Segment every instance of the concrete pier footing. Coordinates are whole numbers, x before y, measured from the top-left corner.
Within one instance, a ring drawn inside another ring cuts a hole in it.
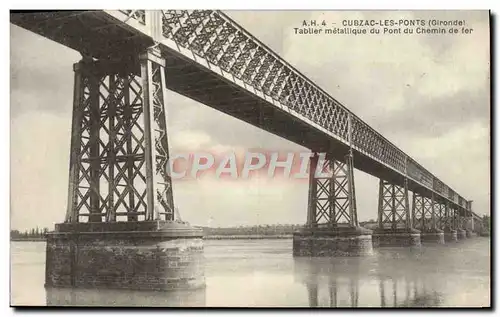
[[[89,223],[66,223],[56,224],[56,230],[48,234],[46,250],[46,272],[45,287],[97,288],[152,290],[170,290],[203,288],[205,286],[202,230],[190,226],[184,223],[160,221],[142,221],[138,222]]]
[[[466,234],[466,230],[462,229],[457,229],[457,239],[460,240],[465,239],[467,238]]]
[[[445,228],[444,234],[445,242],[454,242],[458,240],[457,231],[458,230],[446,229]]]
[[[445,244],[444,233],[442,230],[438,229],[431,229],[429,230],[425,230],[421,231],[421,240],[423,244],[430,243],[441,244]]]
[[[397,246],[408,247],[417,247],[421,246],[421,235],[419,230],[413,229],[375,229],[372,236],[373,242],[373,247],[393,247]]]
[[[293,256],[308,256],[312,257],[331,256],[368,256],[373,254],[372,235],[372,231],[361,227],[353,227],[345,228],[342,227],[338,228],[305,228],[298,231],[293,234]]]

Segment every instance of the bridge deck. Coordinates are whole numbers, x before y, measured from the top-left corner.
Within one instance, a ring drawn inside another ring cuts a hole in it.
[[[467,201],[369,126],[320,88],[221,12],[208,10],[194,11],[163,10],[159,11],[125,10],[121,11],[69,11],[31,14],[10,14],[12,23],[97,59],[113,58],[118,54],[138,54],[148,47],[158,43],[166,58],[167,88],[244,121],[315,151],[328,153],[340,161],[353,147],[355,167],[374,176],[402,185],[404,178],[408,178],[409,189],[429,197],[434,192],[437,201],[447,201],[456,206],[471,210]]]

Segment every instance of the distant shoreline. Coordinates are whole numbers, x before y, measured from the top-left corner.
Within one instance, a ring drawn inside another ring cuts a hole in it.
[[[204,236],[203,239],[208,240],[227,240],[254,239],[289,239],[293,237],[293,235],[291,234],[284,234],[282,235],[212,235]]]
[[[281,235],[208,235],[203,237],[204,240],[260,240],[267,239],[274,240],[285,239],[289,239],[293,238],[293,234],[283,234]],[[44,238],[11,238],[10,241],[13,242],[41,242],[47,240]],[[478,236],[488,237],[491,235],[488,233],[478,233]]]
[[[202,237],[205,240],[251,240],[272,239],[290,239],[294,236],[291,234],[285,234],[283,235],[210,235]],[[45,241],[45,238],[11,238],[10,241],[13,242],[36,242]]]
[[[11,238],[10,241],[17,241],[15,242],[22,241],[30,242],[39,241],[44,241],[47,239],[43,238]]]

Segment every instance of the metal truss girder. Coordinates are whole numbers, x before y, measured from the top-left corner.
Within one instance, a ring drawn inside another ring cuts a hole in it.
[[[136,10],[123,10],[119,11],[105,10],[107,11],[65,12],[19,15],[11,14],[12,22],[79,51],[85,55],[97,58],[118,58],[125,54],[135,56],[146,47],[159,42],[164,54],[171,56],[185,55],[189,63],[201,64],[213,71],[222,69],[232,75],[234,83],[241,79],[248,87],[243,88],[255,91],[258,96],[262,93],[274,100],[270,103],[293,111],[292,115],[319,126],[335,139],[350,145],[354,150],[387,167],[387,172],[409,178],[411,187],[424,187],[423,195],[429,196],[432,191],[437,195],[436,200],[442,202],[447,201],[471,212],[470,203],[417,163],[348,110],[317,85],[310,80],[220,11],[204,10],[164,10],[158,11]],[[193,53],[198,57],[192,58],[186,50]],[[377,177],[386,177],[381,173]]]
[[[350,142],[355,149],[371,156],[405,176],[432,189],[435,177],[417,164],[408,167],[408,156],[361,120],[355,116],[317,86],[231,20],[219,11],[210,11],[200,23],[198,32],[189,32],[194,39],[189,42],[176,40],[173,32],[164,33],[165,37],[174,39],[177,44],[193,51],[247,84],[280,102],[287,107],[331,132],[346,142]],[[164,29],[182,29],[191,30],[191,20],[197,20],[190,15],[200,15],[197,11],[179,11],[167,10],[171,16],[183,16],[182,20],[178,18],[163,19]],[[196,36],[203,44],[203,50],[195,49],[189,44],[197,41]],[[352,117],[352,137],[349,141],[348,116]]]
[[[215,11],[205,15],[198,26],[197,32],[192,31],[193,22],[200,13],[196,11],[163,10],[163,20],[164,37],[175,39],[178,44],[187,48],[194,49],[189,43],[197,42],[197,37],[202,37],[203,49],[194,51],[230,73],[280,102],[285,102],[291,108],[296,110],[307,118],[319,122],[322,126],[336,133],[345,140],[347,139],[347,110],[329,96],[322,93],[304,77],[299,74],[243,30],[219,12]],[[189,33],[193,41],[180,40],[175,37],[178,32],[185,34]]]

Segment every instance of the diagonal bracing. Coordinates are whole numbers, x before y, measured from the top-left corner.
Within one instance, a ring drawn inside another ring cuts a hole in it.
[[[75,65],[75,86],[71,145],[69,198],[66,218],[66,222],[104,222],[154,220],[159,219],[174,220],[172,188],[170,177],[167,173],[168,151],[165,105],[165,79],[164,64],[157,56],[150,58],[150,53],[146,53],[140,58],[135,58],[141,67],[140,73],[133,64],[113,61],[97,61],[85,59]]]
[[[408,189],[406,180],[404,188],[384,180],[380,179],[379,184],[379,193],[378,216],[378,224],[380,229],[390,229],[395,230],[399,228],[404,228],[408,229],[411,228],[411,218],[409,212]]]
[[[347,227],[354,227],[358,225],[355,199],[353,174],[352,157],[347,156],[346,162],[341,162],[332,159],[318,160],[318,156],[314,155],[311,159],[308,219],[308,225],[315,226],[322,225],[334,228],[342,226]],[[318,170],[316,169],[321,169],[321,174]]]

